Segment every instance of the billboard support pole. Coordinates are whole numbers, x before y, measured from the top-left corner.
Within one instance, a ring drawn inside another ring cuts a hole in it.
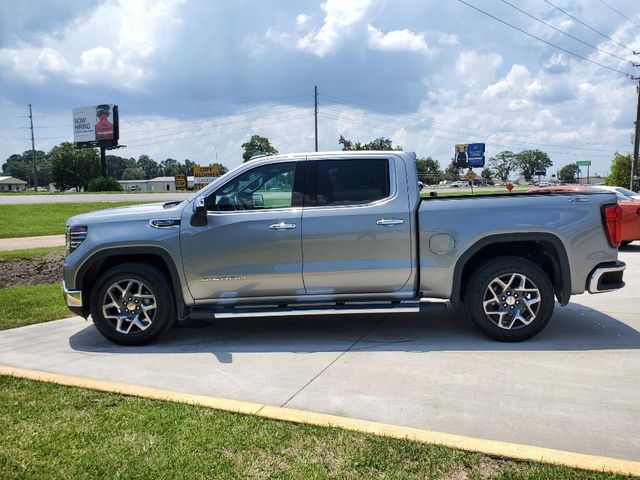
[[[101,165],[101,176],[106,178],[107,175],[106,170],[106,147],[102,146],[100,147]]]
[[[33,105],[29,104],[29,113],[31,136],[32,151],[33,171],[33,178],[34,192],[38,192],[37,169],[37,165],[35,148],[34,131],[33,123],[32,106]]]

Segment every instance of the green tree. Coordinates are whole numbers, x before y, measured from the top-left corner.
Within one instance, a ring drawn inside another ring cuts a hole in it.
[[[516,165],[520,170],[526,180],[529,181],[533,178],[535,171],[541,170],[545,170],[553,165],[553,163],[547,154],[540,150],[534,149],[536,150],[526,150],[516,154]]]
[[[94,178],[89,184],[88,187],[88,191],[94,192],[113,191],[122,191],[123,189],[117,179],[113,177],[100,177],[102,176]]]
[[[621,186],[625,187],[629,186],[631,174],[632,157],[630,154],[624,155],[620,153],[616,152],[612,163],[610,173],[605,180],[605,184],[611,186]]]
[[[426,158],[421,158],[416,160],[416,167],[419,179],[425,183],[432,185],[439,183],[442,179],[443,172],[441,170],[440,165],[438,161],[431,158],[430,156]]]
[[[452,160],[444,172],[444,179],[450,181],[456,181],[460,180],[460,173],[461,169],[456,165],[455,159]]]
[[[241,145],[244,150],[243,155],[243,161],[246,162],[250,160],[252,156],[259,154],[270,155],[277,154],[278,150],[270,143],[268,138],[257,135],[253,135],[250,140],[246,142]]]
[[[392,150],[402,150],[402,147],[398,146],[394,147],[391,140],[387,138],[381,137],[378,138],[366,143],[354,142],[341,135],[340,136],[338,143],[342,145],[342,151],[367,150],[381,150],[385,151]]]
[[[182,173],[183,173],[188,176],[194,175],[193,174],[193,167],[197,165],[197,164],[189,159],[185,159]]]
[[[90,181],[100,175],[100,160],[97,151],[93,148],[76,149],[72,143],[65,142],[52,149],[49,155],[51,159],[51,165],[52,179],[58,189],[67,189],[72,187],[78,189],[82,188],[86,189]]]
[[[157,177],[162,175],[162,170],[160,165],[154,160],[149,157],[149,155],[143,154],[138,158],[135,166],[141,169],[145,174],[144,178],[149,179]]]
[[[491,181],[493,179],[494,175],[494,173],[490,168],[486,167],[481,171],[481,177],[485,178],[487,181]]]
[[[2,166],[2,172],[7,175],[27,181],[31,186],[34,183],[33,174],[34,163],[33,159],[34,155],[30,149],[21,154],[14,154],[9,157]],[[36,150],[35,155],[38,186],[47,185],[51,182],[51,163],[49,157],[44,151]]]
[[[106,155],[107,172],[107,176],[117,178],[115,179],[120,179],[126,168],[132,167],[136,167],[136,162],[134,158],[126,158],[114,155]]]
[[[160,163],[161,171],[162,171],[162,175],[167,176],[174,176],[178,174],[183,172],[184,168],[182,164],[177,160],[170,158],[168,158]]]
[[[139,167],[129,167],[124,170],[121,179],[124,180],[144,180],[146,176],[145,172]]]
[[[496,178],[504,181],[508,180],[510,174],[516,166],[516,155],[510,151],[503,151],[489,159],[489,164]]]
[[[575,183],[577,175],[579,171],[579,167],[575,164],[567,164],[560,169],[558,173],[558,178],[561,182],[568,183]]]

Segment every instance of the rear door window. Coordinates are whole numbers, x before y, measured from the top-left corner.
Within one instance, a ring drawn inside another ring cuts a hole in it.
[[[389,159],[354,159],[352,160],[321,160],[316,162],[315,189],[316,197],[314,203],[318,206],[338,206],[367,204],[381,200],[390,196]]]

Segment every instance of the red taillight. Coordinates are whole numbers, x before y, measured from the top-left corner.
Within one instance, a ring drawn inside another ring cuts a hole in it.
[[[611,205],[606,205],[603,209],[603,221],[609,242],[612,247],[617,248],[620,246],[622,238],[621,232],[622,228],[622,208],[617,204],[613,204]]]

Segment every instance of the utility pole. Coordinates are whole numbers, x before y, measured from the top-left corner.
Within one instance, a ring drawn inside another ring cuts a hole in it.
[[[318,91],[317,86],[314,86],[314,108],[315,130],[315,150],[317,153],[318,149]]]
[[[29,112],[30,126],[31,136],[32,150],[33,172],[34,188],[34,192],[37,192],[37,171],[36,154],[35,150],[34,131],[33,123],[32,106],[33,105],[29,104]]]
[[[634,149],[632,163],[631,168],[630,189],[634,191],[636,190],[634,188],[636,183],[635,179],[639,172],[639,166],[638,164],[639,160],[640,134],[640,76],[638,77],[633,77],[634,80],[638,80],[637,95],[638,93],[637,111],[635,125],[634,145]]]

